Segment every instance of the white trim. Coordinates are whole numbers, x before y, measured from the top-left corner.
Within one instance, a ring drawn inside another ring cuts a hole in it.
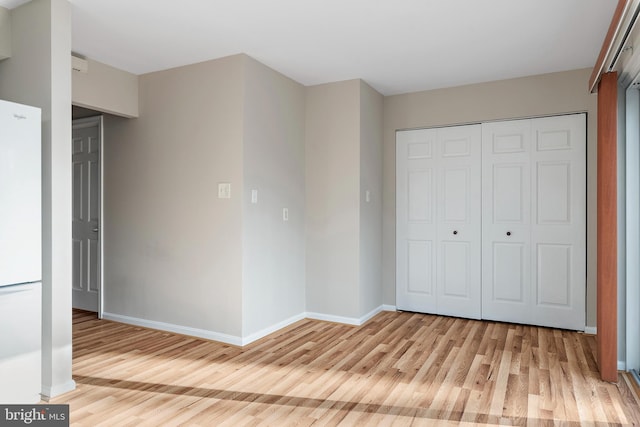
[[[99,186],[99,194],[98,243],[98,249],[99,253],[98,258],[99,281],[98,288],[98,311],[97,315],[99,319],[103,319],[104,308],[104,234],[104,166],[104,122],[103,115],[99,115],[90,117],[77,119],[72,120],[72,130],[79,129],[88,128],[98,125],[99,145],[98,158],[100,167]]]
[[[383,311],[396,311],[395,306],[391,306],[381,305],[368,313],[358,318],[346,317],[327,314],[311,312],[306,312],[306,318],[317,320],[339,323],[356,326],[361,326],[376,315]]]
[[[361,326],[360,319],[348,317],[338,316],[326,314],[310,312],[307,312],[305,317],[314,320],[326,321],[330,322],[339,323],[356,326]]]
[[[43,399],[47,401],[50,399],[71,391],[76,390],[76,382],[73,380],[69,380],[68,382],[61,384],[52,386],[48,386],[42,385],[41,394]]]
[[[256,341],[262,338],[278,331],[292,324],[301,320],[305,319],[305,313],[300,313],[300,314],[293,316],[288,319],[282,321],[264,329],[244,337],[241,340],[242,344],[240,345],[244,346]]]
[[[584,333],[587,334],[593,335],[597,335],[597,327],[587,326],[585,326]]]
[[[361,325],[365,323],[372,318],[383,311],[383,306],[381,305],[363,316],[359,318],[359,325]]]
[[[617,370],[620,371],[626,371],[626,363],[623,361],[618,360],[617,363]]]
[[[634,87],[629,87],[625,93],[626,107],[626,210],[626,267],[625,306],[618,309],[624,309],[626,317],[626,334],[617,338],[625,341],[625,359],[631,369],[640,369],[640,334],[637,326],[640,321],[640,266],[638,262],[640,258],[640,244],[639,240],[640,232],[640,151],[638,147],[640,140],[640,92]]]
[[[207,330],[177,325],[168,323],[149,320],[116,314],[104,312],[103,317],[104,319],[153,329],[187,335],[221,342],[227,344],[238,346],[243,346],[243,339],[240,337],[216,332]]]

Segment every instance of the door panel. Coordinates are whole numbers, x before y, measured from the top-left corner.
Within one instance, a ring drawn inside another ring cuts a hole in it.
[[[524,304],[526,301],[525,294],[525,245],[521,243],[510,243],[494,242],[493,247],[493,272],[492,295],[492,300]],[[504,267],[509,265],[509,269]]]
[[[580,330],[585,326],[586,258],[586,125],[585,114],[483,124],[483,317],[488,319]]]
[[[396,250],[398,263],[396,281],[396,305],[403,310],[436,313],[435,276],[435,242],[436,238],[435,209],[436,203],[435,170],[436,132],[427,130],[397,132],[397,193],[396,198],[397,214],[397,241]]]
[[[100,279],[99,225],[100,213],[100,170],[99,157],[100,137],[99,122],[95,120],[89,123],[85,120],[74,122],[72,144],[73,202],[73,230],[72,234],[73,254],[73,307],[97,312],[99,305]]]
[[[532,244],[536,249],[532,254],[532,262],[536,267],[533,271],[532,283],[536,284],[532,290],[532,315],[535,324],[584,331],[586,316],[585,310],[586,278],[586,115],[576,114],[532,120],[533,134],[536,140],[532,154],[532,185],[535,196],[532,200],[532,211],[536,213],[532,226]]]
[[[537,188],[536,195],[538,224],[570,224],[571,210],[571,164],[568,160],[559,162],[539,162],[537,165]]]
[[[496,320],[526,323],[530,321],[531,258],[530,221],[531,211],[530,170],[531,124],[529,120],[487,123],[482,125],[483,138],[482,167],[483,171],[482,230],[483,259],[482,274],[482,308],[483,318]]]
[[[481,150],[481,128],[478,124],[437,129],[438,144],[443,154],[438,160],[439,177],[440,181],[438,187],[437,231],[438,249],[436,256],[438,260],[437,277],[437,294],[438,313],[442,314],[479,319],[481,315],[481,223],[479,212],[481,208],[480,164]]]
[[[402,310],[444,314],[476,318],[480,318],[480,219],[472,213],[480,210],[480,145],[481,134],[479,126],[462,126],[453,128],[401,131],[397,133],[397,189],[396,193],[397,213],[397,275],[396,279],[397,307]]]
[[[537,264],[538,270],[537,279],[537,305],[570,307],[571,294],[571,281],[572,245],[545,244],[537,244]]]

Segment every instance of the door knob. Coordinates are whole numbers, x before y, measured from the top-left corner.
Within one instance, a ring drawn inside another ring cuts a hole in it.
[[[93,228],[92,230],[93,232],[97,232],[100,230],[97,228]]]
[[[507,231],[506,234],[507,236],[511,236],[511,232],[509,231]]]
[[[457,235],[458,233],[457,229],[456,231],[455,229],[453,232],[454,235]]]

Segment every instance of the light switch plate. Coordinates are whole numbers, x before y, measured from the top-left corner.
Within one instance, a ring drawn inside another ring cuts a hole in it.
[[[257,204],[258,202],[258,191],[257,189],[253,189],[251,192],[251,203],[253,204]]]
[[[289,213],[288,208],[283,208],[283,221],[288,221],[289,219]]]
[[[365,199],[367,203],[369,203],[371,199],[370,191],[368,190],[366,190],[365,195]]]
[[[218,198],[223,199],[230,199],[231,197],[231,184],[229,183],[219,183],[218,186]]]

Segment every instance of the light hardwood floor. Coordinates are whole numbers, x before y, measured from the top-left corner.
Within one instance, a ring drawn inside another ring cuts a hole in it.
[[[347,426],[420,425],[640,425],[639,397],[626,376],[621,374],[617,385],[599,381],[594,355],[596,343],[594,336],[543,328],[407,313],[383,312],[360,328],[306,319],[244,348],[96,319],[94,314],[74,310],[74,353],[73,370],[78,389],[50,402],[70,404],[72,426],[168,426],[173,425],[218,426],[266,425],[271,426],[343,425]]]

